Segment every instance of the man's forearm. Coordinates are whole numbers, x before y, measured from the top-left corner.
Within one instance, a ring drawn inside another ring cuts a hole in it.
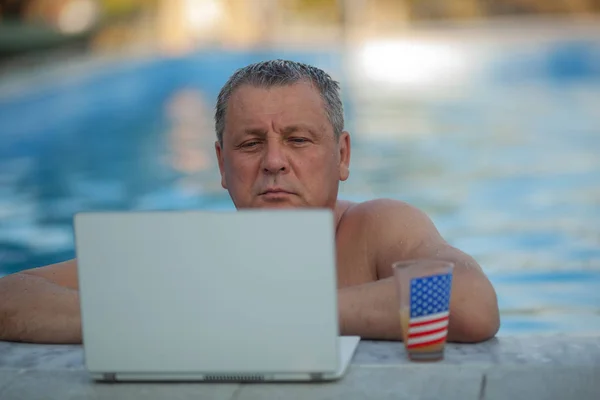
[[[453,279],[448,330],[448,341],[455,342],[481,342],[494,336],[499,329],[500,323],[499,312],[495,290],[489,281],[479,269],[469,267],[467,263],[457,264],[453,273]]]
[[[394,278],[391,277],[374,282],[340,289],[338,293],[340,328],[342,335],[358,335],[365,339],[388,340],[402,340],[399,309]],[[489,283],[478,274],[462,270],[455,272],[450,308],[450,314],[448,330],[448,341],[455,342],[477,342],[485,340],[493,336],[498,329],[497,320],[497,313],[489,287]]]
[[[81,324],[78,291],[61,287],[42,278],[23,274],[16,274],[4,277],[0,282],[0,340],[9,341],[44,343],[81,343]]]
[[[339,289],[338,294],[340,329],[342,335],[353,335],[360,336],[364,339],[385,340],[401,340],[401,329],[395,284],[392,277],[374,282]]]

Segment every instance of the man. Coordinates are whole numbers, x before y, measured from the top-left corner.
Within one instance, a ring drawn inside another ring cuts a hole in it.
[[[448,339],[455,342],[478,342],[493,337],[499,329],[499,313],[495,291],[475,260],[444,241],[429,218],[421,211],[403,202],[383,199],[359,203],[338,200],[338,184],[349,177],[350,135],[344,129],[343,111],[338,84],[320,69],[291,61],[276,60],[254,64],[237,71],[224,86],[218,98],[215,116],[217,139],[215,146],[223,189],[227,189],[237,209],[256,208],[327,207],[335,212],[339,313],[340,330],[343,335],[359,335],[366,339],[401,340],[400,327],[391,264],[399,260],[425,258],[449,260],[455,262]],[[0,340],[54,343],[80,343],[81,337],[76,259],[61,263],[23,271],[0,279]]]

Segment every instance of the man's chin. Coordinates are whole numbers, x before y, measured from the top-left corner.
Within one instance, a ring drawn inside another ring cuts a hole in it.
[[[295,195],[289,195],[285,196],[279,196],[275,197],[265,196],[261,196],[257,197],[253,203],[252,207],[256,208],[271,209],[284,209],[295,208],[308,207],[304,203],[301,198]]]
[[[258,195],[243,202],[241,201],[235,202],[237,209],[282,209],[305,208],[315,207],[307,203],[302,197],[297,195],[275,196],[266,196]]]
[[[304,206],[299,204],[295,204],[290,202],[261,202],[257,204],[252,208],[274,209],[284,209],[295,208],[306,207]]]

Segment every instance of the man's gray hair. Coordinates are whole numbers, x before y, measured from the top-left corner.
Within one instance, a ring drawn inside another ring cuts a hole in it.
[[[325,105],[325,111],[332,126],[335,137],[339,138],[344,128],[343,107],[339,92],[340,88],[339,83],[331,78],[331,76],[319,68],[298,62],[278,59],[255,63],[239,69],[233,74],[225,84],[218,95],[215,113],[215,127],[218,140],[221,145],[223,144],[223,135],[225,128],[225,116],[229,99],[235,89],[242,85],[247,84],[257,87],[265,88],[289,85],[302,81],[310,82],[318,89]]]

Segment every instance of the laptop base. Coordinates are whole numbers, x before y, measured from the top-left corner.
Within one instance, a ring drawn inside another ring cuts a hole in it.
[[[339,347],[340,361],[338,370],[332,373],[313,372],[311,373],[188,373],[184,372],[175,374],[157,373],[135,373],[131,372],[123,373],[91,373],[90,375],[93,380],[100,382],[110,383],[125,382],[183,382],[234,383],[289,382],[320,382],[337,380],[342,378],[346,373],[360,341],[360,337],[356,336],[341,336],[339,339]]]

